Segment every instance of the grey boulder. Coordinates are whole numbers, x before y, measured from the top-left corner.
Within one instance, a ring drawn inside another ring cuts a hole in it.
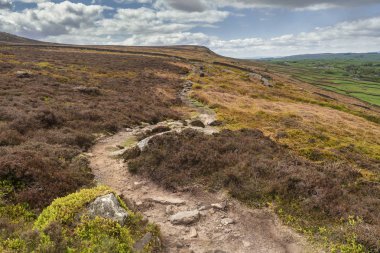
[[[121,225],[125,225],[126,222],[129,214],[127,212],[120,204],[118,200],[113,193],[108,194],[97,198],[91,203],[90,203],[87,209],[90,216],[93,217],[97,216],[109,219],[116,221]]]

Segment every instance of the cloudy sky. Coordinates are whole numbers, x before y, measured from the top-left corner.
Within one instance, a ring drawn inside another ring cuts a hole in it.
[[[215,0],[73,0],[69,1],[23,0],[0,0],[0,30],[36,39],[55,42],[82,44],[159,45],[190,44],[204,45],[221,54],[240,58],[276,56],[310,53],[335,52],[365,52],[380,51],[380,0]]]

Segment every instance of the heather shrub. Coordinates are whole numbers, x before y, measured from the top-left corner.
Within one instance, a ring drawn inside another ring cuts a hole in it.
[[[353,216],[362,218],[364,227],[356,231],[356,242],[362,243],[372,250],[380,250],[379,240],[374,236],[379,229],[380,191],[374,184],[363,180],[362,174],[350,164],[332,162],[318,163],[310,162],[292,153],[288,150],[280,146],[257,130],[242,130],[234,132],[226,130],[212,136],[208,136],[192,130],[188,130],[181,133],[170,133],[153,138],[149,143],[148,149],[144,150],[139,156],[128,161],[128,166],[131,172],[146,176],[168,189],[176,191],[194,186],[205,186],[207,190],[215,191],[226,189],[234,197],[252,206],[264,206],[269,202],[273,202],[290,216],[298,217],[302,227],[316,227],[339,223],[339,220],[346,220]],[[351,231],[350,226],[341,233],[335,232],[339,240],[344,242]],[[365,226],[367,232],[362,231]]]
[[[69,52],[57,50],[49,52],[36,48],[0,48],[0,54],[12,56],[3,58],[0,64],[0,85],[2,97],[0,101],[0,180],[6,180],[14,185],[11,193],[4,197],[10,203],[16,204],[26,202],[33,208],[43,208],[56,198],[66,195],[92,183],[92,176],[87,164],[77,160],[80,153],[89,149],[94,143],[96,135],[114,133],[122,128],[140,124],[141,121],[155,123],[170,118],[179,119],[180,114],[169,108],[176,103],[173,98],[181,88],[179,78],[184,69],[171,63],[176,60],[137,56],[93,53]],[[17,78],[15,72],[22,62],[22,68],[32,73],[31,78]],[[171,78],[157,77],[155,71],[165,71],[171,74]],[[172,95],[165,98],[158,94],[157,87]]]

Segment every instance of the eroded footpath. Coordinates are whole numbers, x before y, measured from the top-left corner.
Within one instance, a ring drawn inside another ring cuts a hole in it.
[[[130,148],[137,147],[141,150],[147,147],[149,140],[155,136],[174,131],[180,132],[187,128],[191,128],[206,134],[211,134],[219,131],[217,127],[211,126],[215,119],[215,114],[209,110],[199,109],[197,120],[202,122],[204,126],[191,126],[191,121],[169,121],[161,122],[155,125],[146,125],[122,131],[112,136],[101,139],[88,154],[91,166],[97,182],[111,187],[130,201],[135,208],[151,221],[159,225],[162,233],[164,249],[165,252],[228,252],[233,253],[246,252],[269,253],[274,252],[279,253],[316,252],[301,236],[282,224],[273,212],[268,209],[252,209],[244,206],[234,199],[230,199],[226,193],[222,192],[216,194],[207,192],[201,189],[197,189],[190,192],[178,192],[174,193],[166,190],[145,178],[131,174],[120,155]],[[139,136],[158,127],[165,127],[171,130],[151,136],[138,142],[136,141]],[[188,98],[188,93],[191,89],[191,83],[186,82],[180,95],[184,103],[190,106],[191,102]]]

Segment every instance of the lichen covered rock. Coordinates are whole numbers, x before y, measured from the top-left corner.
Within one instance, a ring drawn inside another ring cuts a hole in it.
[[[113,193],[109,193],[109,194],[96,198],[93,202],[89,204],[88,208],[88,212],[91,217],[95,217],[97,216],[109,219],[116,221],[121,225],[123,225],[127,222],[128,215],[127,211],[123,208],[121,207],[119,202]]]

